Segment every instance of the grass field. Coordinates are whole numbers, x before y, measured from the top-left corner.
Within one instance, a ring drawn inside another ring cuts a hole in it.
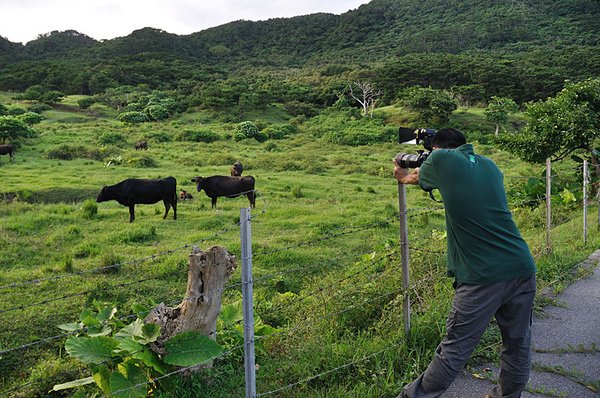
[[[60,335],[58,324],[76,320],[82,309],[96,300],[117,305],[119,317],[129,315],[132,304],[179,303],[186,288],[188,245],[197,243],[203,250],[213,245],[224,246],[239,258],[239,209],[248,205],[246,198],[220,199],[215,210],[204,193],[195,193],[192,176],[227,175],[233,161],[242,161],[245,175],[254,175],[259,196],[252,223],[256,313],[278,331],[264,341],[264,350],[258,351],[258,392],[268,392],[307,379],[311,379],[271,395],[283,397],[395,397],[401,386],[425,368],[444,329],[445,317],[451,295],[451,281],[444,277],[444,213],[417,187],[408,187],[412,280],[413,332],[410,338],[403,337],[397,215],[397,185],[391,176],[393,155],[416,150],[390,142],[353,147],[328,143],[302,129],[282,140],[258,141],[222,139],[213,143],[182,142],[175,138],[186,129],[215,131],[222,137],[232,134],[236,123],[213,120],[209,114],[190,111],[169,121],[128,127],[115,120],[115,112],[97,103],[84,113],[75,108],[77,97],[67,97],[60,108],[45,112],[46,120],[36,126],[39,136],[22,142],[13,164],[1,157],[0,220],[0,352],[0,391],[11,396],[71,396],[66,393],[48,393],[53,385],[89,375],[84,366],[64,354],[64,337],[41,340]],[[589,216],[591,228],[587,247],[582,243],[580,206],[557,206],[553,219],[553,252],[545,251],[544,208],[515,208],[515,218],[537,261],[541,291],[558,291],[578,275],[570,270],[600,243],[594,207]],[[162,219],[163,204],[136,206],[136,222],[129,224],[128,209],[114,202],[99,203],[96,214],[89,210],[101,188],[128,178],[155,178],[175,176],[179,189],[187,189],[195,198],[178,203],[178,219]],[[177,377],[161,381],[153,393],[157,397],[243,397],[243,362],[239,352],[218,361],[215,367],[185,381]],[[508,191],[520,189],[525,177],[540,175],[542,166],[526,164],[493,146],[476,143],[476,150],[495,159],[505,173]],[[478,109],[456,111],[451,124],[484,132],[494,131]],[[495,357],[499,339],[497,330],[490,327],[473,360]],[[285,123],[288,117],[279,107],[269,111],[246,116],[262,124]],[[392,127],[411,120],[397,107],[379,109]],[[65,145],[79,156],[72,160],[50,159],[47,154]],[[224,303],[241,299],[237,288],[224,292]],[[149,151],[134,151],[133,142],[148,139]],[[572,163],[555,165],[558,171],[575,176]],[[519,126],[524,122],[518,116],[510,126]],[[3,92],[0,99],[7,102],[11,96]],[[239,268],[231,279],[239,282]],[[119,162],[106,166],[108,158]]]

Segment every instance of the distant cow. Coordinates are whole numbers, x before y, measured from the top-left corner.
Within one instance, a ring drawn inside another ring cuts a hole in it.
[[[230,175],[236,177],[241,177],[243,171],[243,167],[241,163],[242,162],[236,161],[232,166]]]
[[[153,204],[163,200],[165,208],[165,213],[162,219],[166,218],[170,208],[172,205],[174,215],[173,219],[177,220],[177,205],[176,180],[173,176],[162,179],[126,179],[114,185],[103,187],[96,201],[101,202],[116,200],[119,204],[129,207],[130,218],[130,222],[133,222],[135,218],[134,209],[134,204]]]
[[[251,207],[255,207],[255,194],[254,190],[255,184],[255,180],[253,176],[240,177],[218,176],[204,177],[194,177],[191,181],[196,183],[197,191],[200,192],[203,188],[207,196],[211,198],[213,208],[216,207],[217,198],[222,196],[231,198],[240,196],[244,194],[248,197]]]
[[[193,196],[185,190],[181,190],[180,193],[180,199],[184,200],[189,199],[193,199]]]
[[[9,155],[10,161],[14,161],[14,148],[12,144],[8,144],[4,145],[0,145],[0,155]]]
[[[148,146],[147,141],[139,141],[135,143],[134,146],[136,150],[147,150],[148,148]]]

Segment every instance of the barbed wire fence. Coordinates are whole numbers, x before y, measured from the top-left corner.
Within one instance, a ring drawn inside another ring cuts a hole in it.
[[[419,278],[417,283],[409,283],[409,254],[438,256],[443,263],[444,250],[408,245],[409,241],[416,243],[429,241],[431,231],[409,237],[408,220],[443,210],[442,206],[409,208],[402,204],[402,195],[399,190],[399,214],[386,220],[357,225],[346,225],[328,229],[317,238],[307,239],[281,248],[263,249],[252,253],[252,239],[251,226],[258,216],[250,217],[250,209],[242,209],[239,222],[225,228],[210,237],[172,249],[122,263],[66,274],[9,283],[0,287],[0,291],[11,291],[41,286],[46,283],[55,283],[71,278],[100,273],[111,270],[157,260],[219,237],[228,232],[240,232],[242,269],[241,280],[230,281],[223,289],[204,294],[222,294],[224,290],[234,290],[243,296],[244,314],[243,326],[244,334],[244,344],[226,350],[219,358],[225,358],[230,353],[243,349],[245,353],[245,383],[246,397],[271,396],[333,373],[349,368],[400,346],[403,342],[390,344],[374,352],[355,358],[348,362],[286,384],[257,392],[256,379],[256,361],[253,353],[256,342],[284,335],[291,335],[372,302],[402,301],[403,307],[403,322],[406,334],[410,333],[410,295],[418,295],[419,289],[439,278],[443,273],[432,270]],[[343,293],[329,296],[330,301],[348,299],[364,291],[352,284],[354,279],[366,274],[376,282],[383,274],[372,270],[377,264],[401,260],[399,265],[402,271],[402,286],[372,295],[362,300],[356,300],[350,305],[294,325],[282,327],[270,335],[254,336],[253,294],[252,287],[262,285],[268,285],[283,275],[304,272],[309,279],[314,273],[333,263],[355,263],[363,257],[363,253],[351,254],[309,264],[266,273],[253,280],[252,261],[271,255],[314,246],[340,237],[349,236],[382,228],[388,228],[400,222],[400,249],[362,263],[352,272],[348,272],[330,283],[316,284],[317,288],[299,295],[292,300],[271,309],[276,312],[288,308],[301,308],[306,301],[317,298],[325,300],[323,292],[332,290],[337,286],[344,286]],[[0,350],[0,359],[10,355],[19,355],[23,351],[53,343],[70,335],[68,332],[41,338]],[[89,295],[91,291],[87,290],[50,297],[25,305],[0,308],[0,316],[27,308],[41,306],[75,297]],[[73,370],[46,378],[35,378],[20,385],[12,385],[7,389],[0,392],[0,396],[6,396],[37,384],[44,384],[62,377],[73,377]],[[182,368],[129,388],[136,389],[185,372],[193,367]],[[109,286],[105,289],[137,285],[163,276],[155,277],[142,278]],[[584,165],[584,209],[589,199],[587,195],[589,176]],[[584,210],[584,240],[587,240],[587,218]],[[553,175],[548,171],[547,186],[551,187]],[[134,314],[118,318],[123,321],[132,320]],[[547,189],[545,199],[549,204],[552,192]],[[504,176],[508,178],[540,178],[529,176]],[[552,229],[551,217],[547,217],[547,229]],[[166,300],[176,304],[181,301]],[[126,393],[126,388],[117,393]],[[266,214],[264,209],[259,215]]]

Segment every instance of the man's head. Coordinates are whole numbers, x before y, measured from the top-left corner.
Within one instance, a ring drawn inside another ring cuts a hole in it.
[[[453,149],[458,147],[466,143],[466,139],[463,133],[457,129],[451,128],[445,128],[437,131],[435,135],[432,140],[432,147],[436,148],[445,149]]]

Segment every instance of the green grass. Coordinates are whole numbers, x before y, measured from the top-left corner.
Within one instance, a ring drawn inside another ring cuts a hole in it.
[[[412,334],[408,340],[403,337],[400,260],[398,255],[397,186],[392,177],[392,158],[398,151],[415,151],[415,147],[386,143],[352,147],[326,143],[301,130],[286,139],[268,142],[221,140],[210,144],[148,139],[150,148],[146,153],[158,166],[146,169],[130,163],[107,167],[104,161],[89,159],[59,160],[46,158],[49,151],[63,144],[79,145],[125,159],[141,155],[132,149],[133,143],[158,131],[174,138],[181,128],[206,129],[222,134],[233,131],[236,121],[221,121],[204,112],[189,112],[170,121],[125,127],[110,117],[93,117],[79,112],[51,111],[37,128],[40,136],[23,143],[14,162],[0,164],[3,184],[0,193],[0,287],[36,279],[60,278],[1,290],[0,307],[4,321],[0,323],[0,351],[61,333],[55,325],[76,320],[81,309],[95,300],[110,302],[119,308],[118,316],[128,316],[133,303],[152,306],[161,301],[175,306],[186,289],[188,249],[183,245],[197,242],[202,249],[221,244],[240,259],[239,209],[248,205],[246,198],[220,199],[215,210],[204,193],[196,193],[191,177],[228,173],[233,161],[242,160],[245,175],[255,176],[259,194],[252,224],[256,314],[280,331],[264,341],[264,351],[258,351],[258,392],[264,392],[306,379],[311,380],[276,394],[282,397],[394,397],[403,385],[425,369],[445,329],[445,319],[452,295],[451,281],[444,277],[444,219],[442,211],[421,211],[410,217],[410,243],[415,250],[411,256],[412,300]],[[558,218],[569,220],[552,229],[553,254],[546,253],[542,209],[521,209],[514,215],[538,262],[540,289],[550,287],[556,291],[582,275],[571,270],[600,244],[600,233],[592,226],[587,247],[581,241],[581,209],[566,210],[557,207]],[[88,375],[83,366],[68,358],[61,347],[65,339],[58,339],[0,357],[0,392],[33,381],[12,396],[44,396],[52,385]],[[130,177],[152,178],[176,176],[179,189],[187,189],[195,198],[178,204],[178,220],[162,219],[163,203],[136,206],[136,221],[130,225],[127,208],[113,202],[99,203],[96,214],[88,208],[102,187]],[[242,356],[238,352],[188,380],[173,378],[161,382],[155,396],[163,397],[206,397],[243,396],[244,377]],[[507,176],[538,175],[542,167],[526,164],[491,146],[476,145],[476,149],[496,160]],[[486,334],[473,360],[494,359],[500,336],[492,327]],[[417,187],[407,188],[409,207],[430,209],[439,206]],[[286,119],[280,108],[252,115],[260,124],[279,123]],[[453,123],[485,123],[479,109],[453,115]],[[99,138],[107,132],[121,133],[126,142],[102,146]],[[392,125],[403,117],[401,110],[392,107],[381,109]],[[240,292],[233,288],[224,292],[224,303],[240,299]],[[158,253],[156,259],[133,264],[128,262]],[[594,225],[595,208],[590,211],[590,226]],[[231,281],[240,280],[239,266]],[[568,171],[570,164],[556,166]],[[178,247],[171,255],[161,253]],[[517,188],[519,181],[506,180]],[[101,267],[127,263],[107,269]]]

